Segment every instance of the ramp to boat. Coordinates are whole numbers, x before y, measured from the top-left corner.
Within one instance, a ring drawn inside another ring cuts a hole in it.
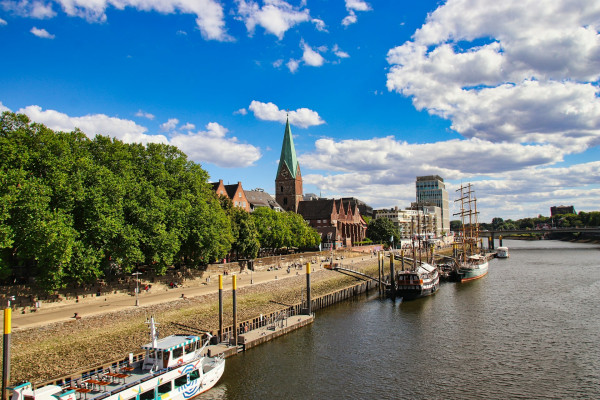
[[[376,278],[359,271],[354,270],[342,267],[335,264],[329,268],[325,267],[328,269],[342,273],[348,276],[354,277],[354,278],[362,280],[367,281],[371,280],[377,282],[382,285],[388,286],[389,284]]]

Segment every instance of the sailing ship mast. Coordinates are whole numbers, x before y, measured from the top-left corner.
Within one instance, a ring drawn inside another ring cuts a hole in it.
[[[465,186],[461,184],[460,188],[455,191],[460,192],[460,197],[454,201],[461,201],[461,211],[452,215],[461,215],[462,233],[462,261],[466,262],[467,258],[467,254],[472,254],[476,251],[478,242],[479,228],[477,217],[478,211],[477,213],[476,199],[470,183]]]

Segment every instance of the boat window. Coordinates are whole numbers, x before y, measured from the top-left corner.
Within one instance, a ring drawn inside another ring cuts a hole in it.
[[[169,351],[165,351],[161,354],[163,354],[163,360],[168,360],[169,358],[170,353]]]
[[[178,347],[180,348],[177,348],[172,351],[173,355],[173,358],[178,358],[182,356],[183,354],[183,347]]]
[[[153,400],[155,396],[154,395],[154,388],[140,394],[139,396],[139,400]]]
[[[153,349],[151,350],[149,350],[148,355],[149,358],[155,358],[155,350]]]
[[[184,375],[175,379],[174,382],[175,388],[177,388],[186,385],[188,382],[188,378],[187,380],[188,374]]]
[[[191,381],[198,379],[200,377],[200,373],[198,369],[195,369],[189,374],[190,380]]]
[[[187,354],[193,352],[195,349],[195,343],[190,343],[185,346],[185,353]]]
[[[172,389],[172,381],[169,381],[158,386],[158,394],[159,396],[163,394],[169,393]]]

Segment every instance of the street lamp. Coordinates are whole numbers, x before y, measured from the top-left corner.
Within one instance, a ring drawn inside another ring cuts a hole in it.
[[[135,306],[139,306],[139,275],[142,273],[140,272],[136,272],[131,275],[136,277],[136,299]]]

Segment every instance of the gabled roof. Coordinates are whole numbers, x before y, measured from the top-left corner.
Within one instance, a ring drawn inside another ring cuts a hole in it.
[[[272,196],[265,192],[261,190],[250,190],[248,191],[244,191],[247,201],[251,204],[253,208],[260,207],[269,207],[272,209],[282,209],[280,205],[275,201]]]
[[[323,219],[327,219],[331,218],[332,214],[336,214],[335,200],[329,199],[318,199],[320,200],[304,201],[299,202],[298,209],[298,214],[302,215],[303,218],[307,220]]]
[[[289,123],[289,119],[286,120],[286,125],[282,147],[277,174],[278,176],[283,165],[286,165],[291,174],[292,178],[296,178],[298,170],[298,163],[290,127]]]

